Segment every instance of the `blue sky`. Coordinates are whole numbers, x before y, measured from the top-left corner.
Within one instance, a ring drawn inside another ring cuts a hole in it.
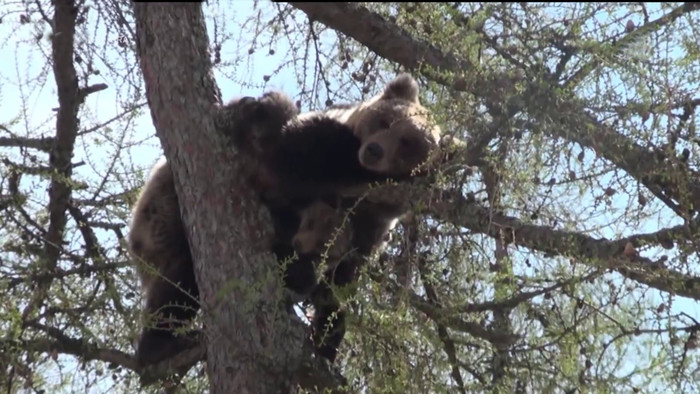
[[[36,136],[36,129],[48,135],[53,135],[54,115],[53,109],[57,104],[55,84],[52,73],[48,73],[47,78],[37,89],[29,91],[26,84],[17,84],[17,80],[32,80],[41,74],[42,58],[45,54],[26,44],[15,44],[17,38],[31,41],[37,32],[33,25],[20,25],[16,20],[6,19],[0,25],[0,38],[14,37],[0,45],[0,66],[0,104],[3,110],[0,116],[0,123],[6,123],[19,114],[19,123],[9,128],[21,136],[28,130],[33,130],[28,136]],[[292,69],[284,69],[272,77],[264,88],[243,86],[217,72],[215,76],[225,101],[240,95],[259,96],[264,90],[281,89],[294,98],[298,92],[297,78]],[[269,56],[264,49],[257,50],[253,55],[235,68],[236,80],[263,81],[263,75],[270,75],[279,65],[278,59],[289,50],[285,40],[280,40],[276,48],[278,56]],[[131,139],[136,140],[149,138],[148,144],[133,150],[129,159],[146,168],[154,163],[162,153],[154,132],[150,114],[146,113],[136,121]],[[95,122],[101,122],[111,118],[121,111],[117,86],[107,77],[92,76],[90,83],[108,83],[110,89],[91,95],[86,102]],[[103,141],[103,146],[87,145],[88,150],[77,147],[75,161],[85,160],[97,163],[95,167],[87,166],[79,168],[79,172],[88,178],[101,170],[99,163],[102,157],[113,151],[114,145]],[[255,12],[253,1],[237,1],[235,11],[227,8],[221,10],[230,23],[240,23]],[[700,320],[697,303],[677,296],[673,304],[673,310],[687,313]],[[233,48],[228,45],[222,53],[222,58],[227,59]],[[657,230],[652,222],[642,228],[644,232]],[[207,14],[216,12],[213,5],[204,7]],[[26,107],[22,107],[21,97],[27,97]],[[210,38],[214,28],[209,19]],[[621,208],[624,201],[618,200],[617,207]],[[616,235],[609,232],[608,236],[613,239]],[[88,126],[91,122],[86,122],[81,126]],[[42,39],[48,43],[46,36]],[[656,296],[660,303],[662,298]]]

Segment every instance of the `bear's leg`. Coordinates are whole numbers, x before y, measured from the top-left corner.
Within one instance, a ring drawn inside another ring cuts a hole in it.
[[[272,247],[274,252],[282,269],[282,274],[284,285],[286,288],[297,294],[298,301],[305,299],[311,294],[317,283],[314,261],[312,257],[301,255],[294,259],[294,249],[287,243],[278,242]]]
[[[335,361],[337,350],[345,334],[345,328],[346,312],[341,309],[339,302],[330,286],[344,287],[356,281],[359,267],[363,259],[360,255],[350,254],[338,263],[336,267],[327,271],[324,275],[324,279],[318,284],[311,297],[315,312],[312,324],[314,345],[317,353],[331,362]]]
[[[136,354],[137,360],[141,366],[157,363],[174,355],[185,349],[194,345],[193,333],[185,335],[174,332],[179,328],[184,327],[195,318],[199,308],[199,292],[195,280],[192,262],[189,254],[184,254],[177,258],[172,259],[169,266],[160,273],[163,277],[159,276],[154,278],[147,290],[146,297],[145,313],[152,322],[147,322],[139,339]]]
[[[313,337],[317,353],[333,362],[337,354],[337,350],[345,334],[345,326],[346,314],[340,307],[340,303],[333,293],[329,285],[340,287],[352,285],[356,282],[360,268],[377,247],[382,244],[388,232],[401,212],[389,204],[374,203],[362,200],[356,208],[351,220],[353,233],[352,246],[356,251],[345,256],[335,268],[327,271],[312,295],[312,303],[315,310],[313,323]]]
[[[298,295],[300,299],[306,299],[317,284],[314,261],[310,256],[298,256],[298,258],[294,258],[295,251],[292,246],[292,239],[296,232],[299,226],[300,220],[298,209],[287,205],[280,205],[269,202],[263,202],[269,210],[273,222],[274,234],[274,240],[272,246],[272,250],[281,266],[284,286]]]

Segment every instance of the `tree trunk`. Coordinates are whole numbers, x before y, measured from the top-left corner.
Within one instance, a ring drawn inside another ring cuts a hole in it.
[[[197,282],[199,287],[207,345],[207,369],[212,393],[274,393],[295,391],[294,371],[300,363],[304,331],[300,326],[292,324],[292,320],[279,301],[282,287],[278,283],[276,261],[270,251],[269,242],[272,232],[268,211],[263,208],[256,196],[243,182],[242,161],[216,130],[214,118],[221,102],[220,93],[212,75],[207,33],[200,3],[133,3],[138,41],[137,48],[153,120],[165,154],[173,171],[184,223],[193,255]]]

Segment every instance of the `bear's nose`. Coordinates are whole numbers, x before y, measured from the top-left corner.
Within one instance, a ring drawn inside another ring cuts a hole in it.
[[[370,164],[376,163],[378,161],[382,159],[384,153],[382,147],[377,143],[371,143],[366,146],[364,154],[364,161]]]

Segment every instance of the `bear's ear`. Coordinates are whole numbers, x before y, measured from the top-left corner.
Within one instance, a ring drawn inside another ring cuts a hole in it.
[[[402,73],[392,80],[385,88],[382,97],[384,99],[394,99],[396,98],[418,103],[418,85],[414,78],[410,75],[405,73]]]

